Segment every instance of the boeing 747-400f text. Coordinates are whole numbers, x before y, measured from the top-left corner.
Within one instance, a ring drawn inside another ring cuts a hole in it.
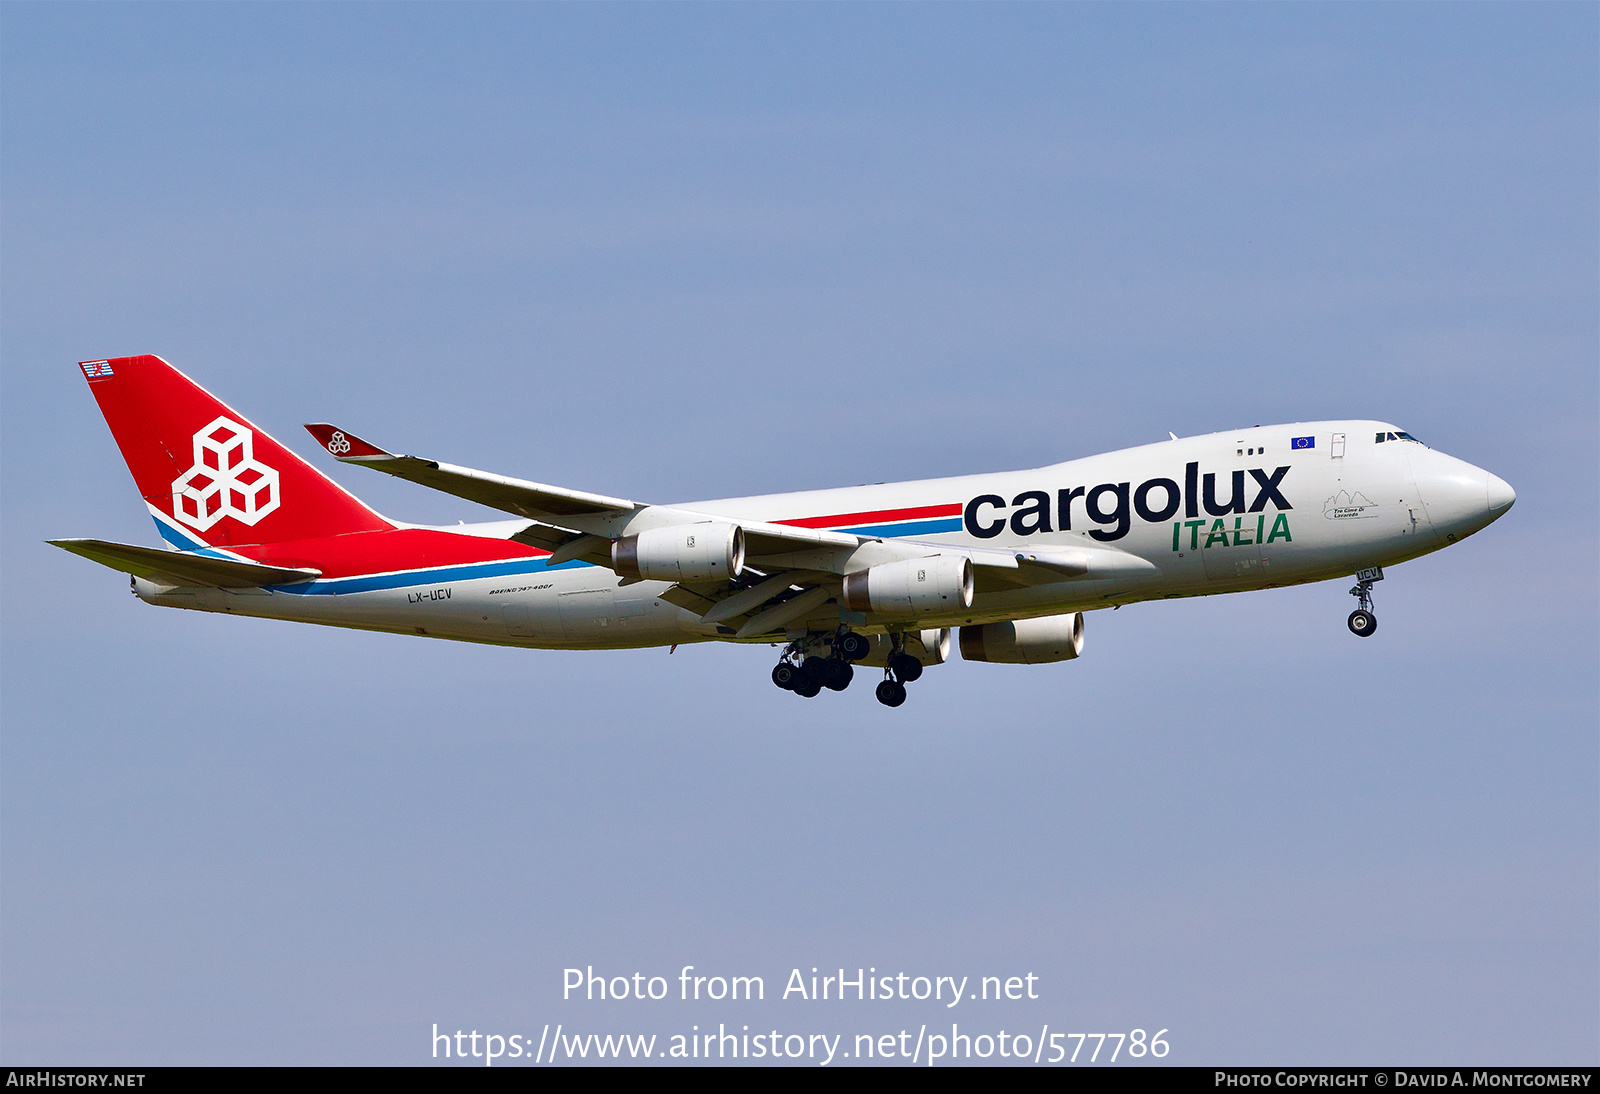
[[[898,707],[923,669],[950,657],[952,627],[964,660],[1031,665],[1079,657],[1085,612],[1139,601],[1269,588],[1356,575],[1350,631],[1365,638],[1377,630],[1370,591],[1382,568],[1441,549],[1487,526],[1511,508],[1515,492],[1497,476],[1428,447],[1386,422],[1352,420],[1260,427],[1167,441],[1022,471],[659,506],[517,479],[386,451],[330,424],[306,426],[324,452],[344,463],[365,466],[508,513],[512,520],[450,527],[418,526],[384,518],[160,358],[141,356],[83,362],[80,366],[165,542],[164,550],[81,538],[50,542],[131,576],[133,592],[150,604],[531,648],[608,649],[712,641],[785,643],[773,682],[804,697],[849,686],[857,666],[881,667],[878,701]]]

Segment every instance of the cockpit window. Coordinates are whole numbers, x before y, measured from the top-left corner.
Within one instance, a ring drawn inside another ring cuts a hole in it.
[[[1410,441],[1414,443],[1423,443],[1408,433],[1397,431],[1391,431],[1389,432],[1378,432],[1375,437],[1375,443],[1381,443],[1399,440]]]

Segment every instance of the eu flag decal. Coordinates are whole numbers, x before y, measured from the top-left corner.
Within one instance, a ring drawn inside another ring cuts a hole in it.
[[[1291,439],[1291,450],[1303,450],[1314,449],[1315,445],[1315,440],[1314,436],[1307,436],[1303,437],[1295,437]]]

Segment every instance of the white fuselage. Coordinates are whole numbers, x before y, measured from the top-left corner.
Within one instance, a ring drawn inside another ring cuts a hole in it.
[[[838,528],[861,535],[960,549],[1025,551],[1080,546],[1114,549],[1141,558],[1156,568],[1136,577],[1077,577],[1024,586],[982,581],[970,609],[919,618],[918,627],[942,627],[1074,612],[1145,600],[1257,589],[1335,578],[1420,556],[1468,536],[1502,515],[1513,495],[1495,475],[1410,440],[1374,440],[1396,428],[1376,421],[1341,421],[1265,427],[1166,441],[1031,470],[700,502],[682,508],[739,520]],[[497,644],[553,648],[620,648],[731,638],[731,632],[659,597],[671,584],[652,580],[622,585],[611,569],[578,561],[551,567],[531,558],[521,567],[422,567],[359,579],[344,578],[291,589],[168,589],[140,580],[134,588],[149,603]],[[504,540],[527,524],[524,520],[437,529],[456,534]],[[897,626],[893,621],[851,616],[831,602],[821,623],[845,622],[867,633]]]

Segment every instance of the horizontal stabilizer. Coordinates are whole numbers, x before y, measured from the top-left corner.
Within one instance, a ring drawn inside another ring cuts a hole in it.
[[[361,465],[496,509],[535,519],[543,517],[630,511],[636,508],[632,501],[516,479],[411,456],[390,453],[330,424],[318,423],[304,426],[326,450],[342,462]]]
[[[62,539],[47,542],[113,569],[163,585],[177,587],[249,588],[305,583],[320,577],[322,571],[316,569],[275,567],[210,556],[88,539]]]

